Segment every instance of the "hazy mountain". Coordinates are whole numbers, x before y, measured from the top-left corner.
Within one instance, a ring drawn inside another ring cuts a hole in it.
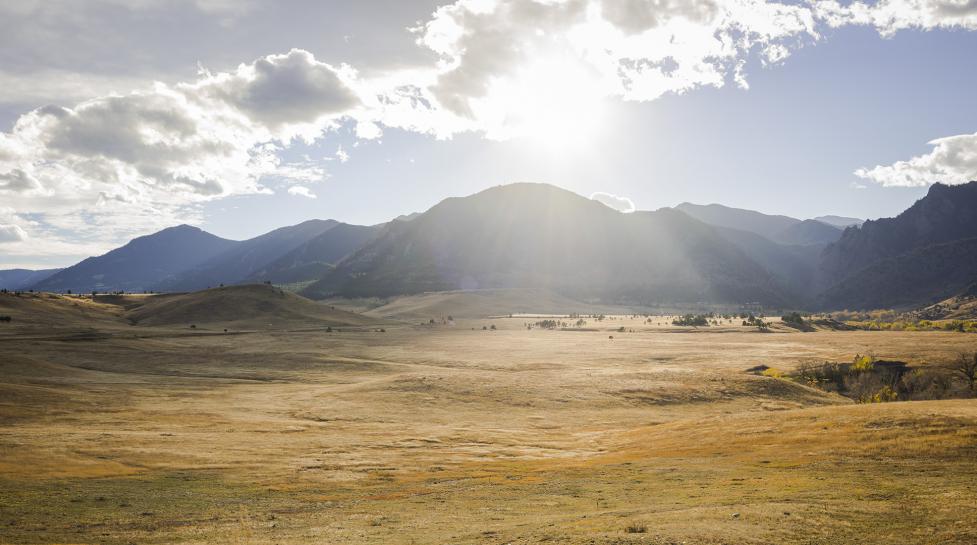
[[[274,261],[268,262],[250,274],[249,279],[257,282],[270,281],[274,283],[292,283],[318,279],[330,271],[335,263],[361,247],[376,236],[384,226],[363,226],[337,223],[324,232],[294,248]]]
[[[699,205],[686,202],[679,205],[674,208],[712,226],[731,228],[755,233],[771,238],[773,234],[778,233],[799,222],[802,220],[782,215],[770,215],[750,210],[735,208],[717,204]]]
[[[929,245],[977,237],[977,181],[962,185],[952,186],[936,184],[931,187],[927,195],[897,217],[866,221],[861,227],[846,229],[840,239],[826,248],[822,258],[823,278],[830,284],[840,281],[881,260],[898,256]]]
[[[805,220],[794,224],[775,234],[773,240],[782,244],[795,245],[826,245],[837,241],[841,236],[843,231],[837,227],[815,220]]]
[[[844,229],[851,226],[859,226],[864,223],[865,220],[834,215],[826,215],[813,218],[815,220],[831,225],[840,229]]]
[[[412,212],[414,213],[398,215],[395,219],[394,217],[394,221],[410,221],[416,218],[422,214],[418,212]]]
[[[898,256],[880,260],[854,273],[825,291],[820,299],[823,307],[831,309],[862,309],[907,308],[934,303],[964,292],[977,278],[977,237],[945,243],[928,245]]]
[[[235,244],[222,253],[216,255],[195,267],[159,284],[156,288],[161,291],[192,291],[225,284],[230,285],[247,280],[270,263],[340,224],[333,220],[310,220],[296,225],[279,228],[267,233]]]
[[[709,226],[681,212],[672,209],[624,214],[565,190],[542,184],[514,184],[496,187],[468,197],[446,199],[410,222],[392,222],[371,242],[341,262],[321,280],[303,292],[313,298],[334,295],[379,296],[471,288],[548,288],[566,295],[610,301],[651,302],[763,302],[780,305],[787,300],[777,280]]]
[[[771,274],[796,297],[799,307],[809,302],[817,295],[815,278],[818,269],[819,257],[825,246],[823,244],[791,245],[779,244],[755,233],[729,228],[716,228],[719,234],[737,247]]]
[[[47,291],[71,291],[78,292],[123,290],[128,291],[142,291],[151,289],[168,279],[234,247],[237,242],[221,238],[186,224],[162,230],[153,234],[134,239],[127,244],[100,256],[88,258],[49,277],[32,287]]]
[[[777,243],[790,245],[803,244],[825,244],[836,241],[841,235],[841,230],[831,225],[815,220],[803,220],[781,215],[770,215],[750,210],[729,207],[717,204],[701,205],[682,203],[675,208],[703,222],[713,226],[751,232],[765,237]]]
[[[27,289],[56,273],[63,269],[54,268],[56,269],[31,270],[25,269],[16,269],[0,270],[0,289],[15,290],[22,290]]]

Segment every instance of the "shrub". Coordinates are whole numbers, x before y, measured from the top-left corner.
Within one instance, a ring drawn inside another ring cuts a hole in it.
[[[783,378],[784,374],[781,370],[772,367],[764,370],[760,373],[763,376],[775,378]]]
[[[8,322],[8,323],[12,321],[12,317],[7,315],[3,315],[5,316],[0,316],[0,322]]]
[[[897,393],[889,386],[883,386],[874,394],[873,394],[866,399],[862,400],[863,403],[879,403],[896,401],[898,397]]]
[[[625,528],[625,533],[647,533],[647,526],[643,525],[635,524],[631,524]]]
[[[874,369],[874,359],[870,356],[864,356],[856,355],[851,366],[850,370],[855,373],[870,372]]]

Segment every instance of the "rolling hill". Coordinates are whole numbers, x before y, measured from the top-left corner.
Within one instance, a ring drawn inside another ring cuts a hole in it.
[[[302,292],[309,297],[350,296],[387,296],[462,289],[546,288],[573,298],[611,302],[738,302],[761,301],[776,305],[785,304],[789,298],[771,275],[709,226],[673,209],[624,214],[568,191],[544,184],[514,184],[492,188],[468,197],[446,199],[410,222],[392,222],[371,242],[339,263],[336,268]]]
[[[376,319],[330,307],[269,285],[254,284],[216,288],[190,293],[163,294],[147,297],[142,304],[127,311],[125,315],[130,322],[137,325],[169,325],[232,326],[238,328],[278,328],[302,326],[365,326],[379,323]]]
[[[152,290],[165,281],[235,246],[236,242],[218,237],[193,226],[182,225],[134,239],[127,244],[100,256],[88,258],[73,266],[56,273],[34,285],[33,289],[56,292],[65,292],[72,289],[75,293],[95,291],[141,291]]]

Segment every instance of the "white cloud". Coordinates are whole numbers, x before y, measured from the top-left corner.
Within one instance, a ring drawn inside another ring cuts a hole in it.
[[[0,244],[5,243],[27,241],[28,236],[25,230],[19,226],[14,224],[0,224]]]
[[[290,195],[299,196],[311,199],[316,199],[317,195],[312,192],[309,188],[305,186],[293,185],[287,191]]]
[[[938,28],[959,28],[973,30],[977,29],[977,3],[973,0],[881,0],[874,3],[854,2],[844,5],[835,0],[823,0],[814,3],[817,15],[832,26],[859,25],[873,26],[884,36],[891,36],[900,30],[913,29],[931,30]]]
[[[19,212],[37,214],[50,228],[71,230],[80,236],[95,232],[105,240],[115,235],[122,239],[175,223],[193,221],[199,203],[227,196],[270,192],[261,181],[266,177],[311,181],[324,179],[325,172],[315,165],[282,164],[277,154],[295,139],[311,140],[331,129],[359,106],[350,71],[321,63],[306,51],[294,50],[286,54],[267,56],[228,73],[205,74],[196,82],[173,85],[156,84],[151,90],[87,100],[73,107],[45,106],[19,117],[11,132],[0,134],[0,191],[6,204]]]
[[[667,93],[681,93],[703,86],[720,87],[733,77],[741,87],[747,85],[741,69],[743,59],[755,52],[769,63],[781,62],[799,42],[819,39],[812,10],[808,7],[758,0],[691,0],[687,2],[663,2],[659,0],[578,0],[539,2],[520,0],[460,0],[437,10],[431,20],[417,29],[418,43],[440,55],[440,68],[426,87],[412,90],[392,102],[399,105],[408,100],[418,110],[429,110],[432,100],[455,118],[442,120],[458,128],[484,131],[489,138],[509,138],[535,128],[537,118],[573,117],[607,96],[636,101],[653,100]],[[444,126],[431,132],[441,133]]]
[[[928,143],[934,148],[931,152],[889,165],[879,165],[872,168],[861,168],[854,173],[861,178],[868,179],[887,187],[912,187],[927,186],[938,182],[951,185],[966,183],[977,179],[977,133],[970,135],[959,135],[937,139]]]
[[[629,198],[608,193],[602,192],[596,192],[590,195],[590,199],[594,200],[622,213],[630,213],[635,211],[636,209],[634,202]]]

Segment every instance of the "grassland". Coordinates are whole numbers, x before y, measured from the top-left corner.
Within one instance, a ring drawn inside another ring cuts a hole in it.
[[[366,320],[327,332],[325,322],[286,320],[278,322],[220,314],[224,321],[155,325],[130,325],[140,302],[0,297],[0,312],[15,319],[0,326],[0,543],[273,543],[512,544],[977,543],[977,400],[864,404],[789,381],[745,372],[763,364],[788,371],[808,361],[850,361],[854,354],[871,354],[920,366],[934,365],[977,347],[973,334],[938,331],[820,331],[804,333],[774,324],[771,334],[732,324],[697,329],[671,326],[669,320],[612,316],[571,331],[525,328],[534,318],[465,318],[426,326]],[[419,305],[411,304],[410,324],[418,324]]]

